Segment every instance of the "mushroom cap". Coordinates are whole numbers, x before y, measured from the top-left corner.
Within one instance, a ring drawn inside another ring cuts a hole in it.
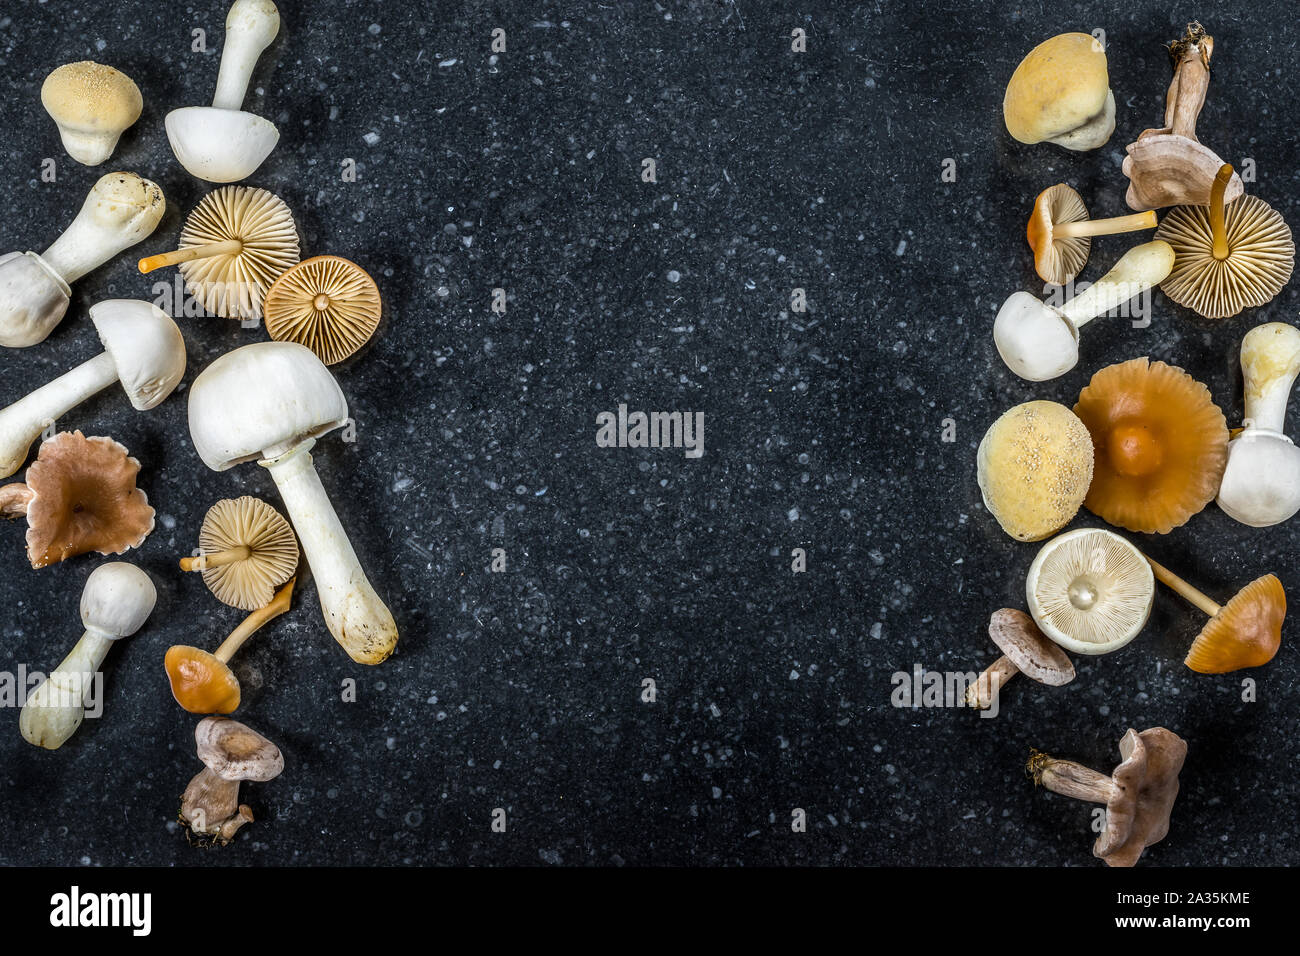
[[[192,260],[179,265],[187,289],[203,303],[205,309],[219,316],[240,320],[261,318],[266,292],[281,274],[299,261],[299,238],[292,214],[285,203],[267,190],[240,186],[226,186],[214,191],[204,198],[186,220],[177,246],[181,249],[235,240],[242,242],[241,251]]]
[[[1115,790],[1107,804],[1104,828],[1096,840],[1093,852],[1110,866],[1133,867],[1145,848],[1163,839],[1168,834],[1170,813],[1179,791],[1179,775],[1186,757],[1187,746],[1184,740],[1165,728],[1152,728],[1139,733],[1130,728],[1119,743],[1121,762],[1111,775]]]
[[[1069,650],[1085,655],[1100,655],[1118,650],[1134,639],[1144,627],[1154,602],[1155,580],[1150,564],[1132,544],[1114,533],[1103,529],[1083,528],[1055,537],[1040,550],[1026,576],[1026,592],[1029,609],[1035,622],[1049,638]]]
[[[0,256],[0,346],[11,348],[28,347],[44,341],[66,313],[70,300],[70,286],[35,252],[12,252]]]
[[[199,179],[216,183],[230,183],[242,180],[253,174],[275,147],[279,138],[278,128],[270,121],[247,111],[222,109],[209,106],[196,106],[173,110],[165,117],[165,127],[173,152],[187,172]]]
[[[1064,285],[1076,276],[1087,262],[1091,241],[1090,237],[1056,237],[1054,231],[1056,226],[1063,223],[1086,221],[1089,217],[1087,209],[1078,193],[1067,184],[1061,183],[1042,191],[1037,198],[1027,226],[1027,236],[1030,247],[1034,251],[1036,273],[1046,282],[1057,285]]]
[[[272,779],[282,772],[284,764],[281,752],[271,741],[242,723],[226,717],[205,717],[197,726],[195,732],[196,748],[199,759],[214,773],[225,780],[248,780],[262,782]]]
[[[32,568],[40,568],[93,550],[101,554],[120,554],[141,544],[154,528],[154,509],[148,505],[147,495],[135,485],[140,463],[129,456],[125,447],[108,437],[85,437],[80,431],[59,433],[40,446],[37,459],[27,470],[26,483],[32,495],[27,508],[27,549]]]
[[[114,640],[133,635],[142,627],[155,607],[157,595],[155,586],[147,573],[133,565],[122,562],[111,562],[100,565],[87,577],[80,603],[80,612],[84,627],[95,631],[101,636]]]
[[[249,557],[241,561],[202,570],[202,577],[209,589],[222,603],[248,611],[260,609],[271,602],[277,588],[292,577],[299,563],[299,547],[290,523],[269,504],[251,496],[219,501],[207,512],[199,532],[199,545],[203,552],[212,554],[243,546],[249,549]]]
[[[219,357],[194,380],[189,393],[189,427],[196,450],[208,468],[221,472],[243,462],[280,455],[302,442],[313,439],[345,424],[349,418],[346,397],[325,365],[306,347],[290,342],[261,342],[241,347]]]
[[[1021,673],[1038,682],[1052,686],[1059,686],[1070,682],[1075,676],[1075,670],[1068,656],[1058,645],[1050,641],[1038,628],[1031,617],[1018,609],[1001,608],[990,617],[989,636]]]
[[[1021,378],[1030,381],[1047,381],[1063,375],[1077,364],[1079,355],[1079,334],[1077,329],[1063,313],[1026,292],[1017,291],[1007,298],[996,316],[993,331],[995,344],[1000,356],[1011,371]]]
[[[1089,149],[1104,143],[1114,129],[1114,102],[1109,89],[1106,55],[1100,43],[1089,34],[1069,33],[1053,37],[1036,46],[1018,65],[1008,84],[1004,98],[1004,117],[1008,131],[1018,141],[1030,144],[1050,140],[1073,149]],[[1097,126],[1100,119],[1100,127],[1088,130],[1084,142],[1075,142],[1069,135],[1082,127]]]
[[[366,271],[348,260],[335,256],[318,256],[303,261],[284,272],[275,282],[267,294],[264,307],[267,332],[275,340],[297,342],[308,347],[327,365],[337,364],[358,351],[374,334],[381,318],[381,299],[376,284]]]
[[[1276,655],[1281,643],[1281,629],[1286,615],[1286,596],[1280,580],[1272,573],[1257,579],[1237,593],[1205,626],[1193,642],[1185,659],[1186,666],[1200,673],[1226,673],[1243,668],[1260,666],[1267,663]]]
[[[1290,278],[1294,265],[1295,248],[1290,228],[1279,213],[1256,196],[1244,196],[1224,205],[1228,255],[1222,260],[1214,258],[1210,206],[1178,206],[1165,215],[1155,234],[1175,248],[1175,266],[1160,287],[1171,300],[1211,319],[1232,317],[1246,308],[1260,306],[1272,300]]]
[[[1086,427],[1068,408],[1053,402],[1035,401],[1014,407],[1002,415],[987,431],[977,453],[978,480],[985,505],[1008,534],[1020,541],[1039,541],[1068,524],[1083,502],[1093,475],[1093,449]]]
[[[1184,524],[1216,497],[1227,463],[1229,436],[1225,419],[1206,387],[1175,367],[1143,357],[1100,369],[1081,392],[1074,410],[1089,432],[1095,452],[1094,476],[1084,505],[1111,524],[1136,532],[1164,534]]]
[[[202,714],[226,714],[235,711],[241,702],[241,688],[238,680],[228,665],[209,652],[188,645],[173,645],[165,654],[164,665],[173,695],[179,705],[188,712]]]
[[[1161,131],[1145,131],[1137,140],[1126,147],[1127,154],[1122,164],[1122,173],[1131,180],[1126,195],[1126,203],[1132,210],[1141,211],[1176,206],[1207,206],[1210,202],[1213,183],[1224,160],[1203,144],[1183,136]],[[1239,175],[1234,172],[1226,187],[1225,202],[1231,203],[1243,195],[1244,187]]]
[[[111,155],[122,131],[136,122],[142,113],[143,101],[139,88],[129,77],[114,68],[90,61],[62,65],[47,76],[41,90],[42,104],[58,126],[65,149],[74,160],[89,166],[99,165]]]
[[[140,300],[112,299],[99,302],[90,308],[89,313],[104,347],[113,359],[120,382],[135,409],[144,410],[153,409],[170,395],[183,378],[187,359],[184,337],[174,320],[152,303]]]

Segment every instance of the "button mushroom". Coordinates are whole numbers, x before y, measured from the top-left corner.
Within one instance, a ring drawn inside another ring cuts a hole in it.
[[[91,190],[80,211],[68,229],[43,254],[13,252],[0,257],[0,346],[25,347],[43,342],[65,314],[70,301],[70,284],[152,233],[165,212],[165,201],[160,187],[132,173],[116,172],[100,178]]]
[[[1068,657],[1058,646],[1047,639],[1024,612],[1009,607],[993,612],[989,625],[989,636],[1004,654],[983,671],[966,692],[967,706],[982,709],[990,708],[1005,684],[1019,672],[1036,681],[1051,686],[1059,686],[1071,682],[1075,676],[1074,668]]]
[[[324,364],[307,347],[287,342],[267,342],[245,346],[221,356],[199,375],[189,391],[189,425],[195,448],[207,467],[220,472],[242,462],[256,460],[269,470],[281,494],[316,581],[327,628],[354,661],[378,665],[392,653],[398,637],[394,619],[369,582],[312,464],[310,450],[318,438],[348,421],[347,399]]]
[[[42,104],[58,127],[64,147],[72,158],[81,164],[94,167],[101,164],[111,156],[123,131],[136,122],[142,112],[143,102],[140,90],[130,78],[116,69],[89,60],[60,66],[45,79],[41,92]]]
[[[1140,245],[1128,251],[1102,278],[1058,309],[1025,292],[1014,292],[999,310],[994,326],[994,340],[1002,359],[1015,374],[1028,381],[1046,381],[1063,375],[1076,365],[1079,357],[1079,329],[1093,319],[1108,312],[1163,281],[1174,265],[1175,253],[1169,243],[1157,240]]]
[[[103,301],[90,308],[90,315],[105,351],[0,411],[0,478],[10,476],[22,466],[32,445],[44,429],[74,407],[118,381],[136,410],[150,410],[162,402],[177,387],[187,366],[184,338],[173,320],[150,302],[120,299]]]
[[[246,805],[239,804],[239,786],[243,780],[265,782],[275,778],[284,770],[283,755],[272,742],[242,723],[226,717],[206,717],[195,727],[196,754],[205,766],[189,783],[182,797],[180,819],[196,836],[209,837],[221,845],[228,844],[243,825],[253,820],[252,812]]]
[[[180,560],[181,570],[188,572],[199,571],[209,589],[222,603],[249,611],[257,610],[270,603],[278,587],[293,576],[299,561],[298,545],[290,524],[271,506],[256,498],[245,496],[238,499],[218,501],[207,513],[199,532],[200,556]]]
[[[1300,451],[1283,432],[1289,394],[1300,371],[1300,330],[1283,323],[1268,323],[1251,330],[1242,341],[1240,356],[1245,392],[1245,428],[1228,446],[1228,462],[1218,494],[1218,505],[1235,520],[1254,527],[1270,526],[1288,520],[1300,510]]]
[[[1129,729],[1119,743],[1121,762],[1109,777],[1072,761],[1062,760],[1034,751],[1026,768],[1034,783],[1061,795],[1106,805],[1104,827],[1094,843],[1093,854],[1111,866],[1133,867],[1146,848],[1163,839],[1168,834],[1171,810],[1179,792],[1179,774],[1186,758],[1187,743],[1168,729],[1157,727],[1140,732]]]
[[[237,0],[230,8],[226,21],[226,37],[212,107],[186,107],[169,112],[164,123],[174,153],[183,167],[196,178],[219,183],[235,182],[250,176],[274,149],[280,135],[273,123],[242,108],[252,72],[259,56],[276,37],[280,26],[279,12],[272,0]]]
[[[85,584],[80,606],[84,634],[68,655],[27,700],[20,714],[19,725],[22,736],[31,744],[49,749],[57,749],[73,735],[84,719],[85,706],[95,678],[113,641],[133,635],[142,627],[156,604],[156,590],[148,574],[130,564],[115,562],[102,565],[92,572]]]
[[[1026,229],[1028,242],[1034,253],[1036,272],[1045,282],[1061,286],[1074,279],[1087,262],[1092,237],[1125,233],[1157,227],[1157,218],[1154,212],[1145,212],[1127,216],[1096,220],[1089,219],[1087,208],[1078,193],[1063,182],[1041,192],[1037,198]]]
[[[1009,81],[1004,98],[1004,118],[1008,131],[1019,142],[1031,144],[1047,141],[1078,152],[1102,146],[1115,129],[1115,101],[1109,87],[1106,53],[1101,44],[1089,34],[1070,33],[1056,36],[1038,45],[1020,63]]]

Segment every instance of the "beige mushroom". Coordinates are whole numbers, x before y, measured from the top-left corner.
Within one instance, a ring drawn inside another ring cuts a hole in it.
[[[318,256],[303,261],[284,272],[267,293],[264,310],[267,332],[275,340],[296,342],[309,348],[327,365],[337,364],[358,351],[374,334],[381,318],[381,300],[376,284],[366,271],[348,260],[335,256]]]
[[[271,741],[242,723],[226,717],[205,717],[195,728],[196,753],[205,766],[190,782],[182,797],[181,820],[196,836],[207,837],[222,845],[228,844],[243,825],[253,820],[253,814],[247,806],[239,803],[239,784],[245,780],[263,782],[273,779],[282,772],[284,765],[283,755]]]
[[[141,115],[143,102],[140,90],[130,78],[112,67],[89,61],[83,61],[58,67],[44,81],[41,92],[42,104],[58,126],[64,147],[73,159],[86,166],[99,166],[111,156],[123,131],[135,123]]]
[[[201,571],[206,586],[223,603],[249,612],[269,605],[278,587],[293,577],[299,562],[299,548],[291,526],[283,516],[267,503],[249,496],[218,501],[206,514],[199,533],[200,555],[179,560],[181,569],[187,572]]]
[[[1005,684],[1019,672],[1036,681],[1051,686],[1061,686],[1075,679],[1075,670],[1067,655],[1058,646],[1047,639],[1037,627],[1030,616],[1016,609],[1004,608],[992,613],[989,624],[989,636],[1004,654],[983,671],[966,692],[966,706],[982,709],[990,708]]]
[[[1101,146],[1109,139],[1115,128],[1115,100],[1109,88],[1106,54],[1100,42],[1088,34],[1070,33],[1053,37],[1034,48],[1017,67],[1006,89],[1003,106],[1005,123],[1010,134],[1020,142],[1031,144],[1048,141],[1072,150],[1089,150]]]
[[[1040,278],[1051,284],[1063,285],[1075,278],[1087,262],[1092,237],[1125,233],[1157,227],[1157,218],[1154,212],[1145,212],[1127,216],[1096,220],[1089,219],[1088,211],[1079,194],[1063,182],[1040,192],[1027,225],[1027,239],[1035,257],[1035,269]]]

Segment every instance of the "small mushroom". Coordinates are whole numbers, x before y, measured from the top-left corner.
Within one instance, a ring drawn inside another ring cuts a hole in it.
[[[1248,526],[1263,527],[1284,522],[1300,511],[1300,451],[1283,432],[1289,394],[1300,371],[1300,330],[1284,323],[1268,323],[1251,330],[1243,340],[1240,353],[1245,395],[1245,429],[1228,445],[1228,462],[1217,497],[1219,506],[1231,517]]]
[[[34,570],[92,551],[107,555],[120,554],[143,543],[153,529],[155,513],[144,492],[135,486],[141,463],[129,456],[125,447],[107,437],[86,437],[79,432],[60,433],[42,444],[37,459],[28,469],[25,483],[0,486],[0,517],[26,516],[28,527],[26,535],[27,555]]]
[[[1225,605],[1221,606],[1169,570],[1147,557],[1157,578],[1210,617],[1193,642],[1184,661],[1185,665],[1198,673],[1211,674],[1226,673],[1245,668],[1261,666],[1272,660],[1281,645],[1281,631],[1286,612],[1286,595],[1280,581],[1273,573],[1260,577],[1241,590]]]
[[[1084,501],[1093,475],[1093,448],[1086,427],[1067,407],[1049,401],[1034,401],[1014,407],[998,418],[984,435],[977,453],[977,476],[984,504],[1006,533],[1020,541],[1041,540],[1068,524]]]
[[[1029,609],[1035,623],[1049,638],[1072,652],[1088,655],[1108,654],[1125,646],[1143,630],[1153,605],[1155,587],[1152,570],[1140,552],[1122,537],[1104,529],[1084,528],[1066,533],[1051,540],[1039,551],[1026,576],[1026,591]]]
[[[228,665],[229,660],[250,637],[268,623],[289,610],[295,579],[291,578],[276,594],[270,603],[249,615],[223,642],[214,653],[186,645],[172,645],[165,654],[164,665],[174,698],[183,709],[198,714],[231,713],[239,707],[241,700],[241,687],[238,679]]]
[[[1111,866],[1133,867],[1146,848],[1163,839],[1168,834],[1170,813],[1179,791],[1179,774],[1186,758],[1187,743],[1168,729],[1157,727],[1140,732],[1129,729],[1119,743],[1121,762],[1109,777],[1075,762],[1054,758],[1033,750],[1026,769],[1035,783],[1061,795],[1105,805],[1104,827],[1094,843],[1093,854]]]
[[[1089,219],[1088,211],[1079,194],[1063,182],[1041,192],[1037,198],[1027,226],[1027,239],[1035,257],[1035,271],[1046,283],[1064,285],[1074,279],[1087,262],[1092,236],[1127,233],[1157,227],[1157,218],[1154,212],[1145,212],[1127,216],[1096,220]]]
[[[1213,40],[1197,22],[1190,23],[1183,38],[1169,46],[1175,72],[1167,93],[1163,128],[1146,130],[1129,146],[1121,170],[1131,181],[1125,200],[1133,210],[1146,210],[1178,205],[1207,205],[1214,179],[1223,163],[1219,156],[1199,142],[1195,128],[1208,91]],[[1239,176],[1233,175],[1226,188],[1226,200],[1230,202],[1243,195],[1244,188]]]
[[[1215,179],[1209,206],[1180,206],[1168,212],[1155,235],[1172,246],[1176,255],[1174,266],[1160,287],[1169,298],[1205,317],[1217,319],[1231,317],[1246,308],[1260,306],[1272,300],[1288,281],[1293,270],[1295,249],[1290,228],[1279,213],[1256,196],[1244,196],[1225,206],[1225,188],[1233,168],[1225,163]]]
[[[367,272],[348,260],[334,256],[318,256],[303,261],[284,272],[267,293],[265,303],[265,325],[271,338],[280,341],[292,341],[307,346],[327,365],[337,364],[358,351],[374,334],[381,317],[381,300],[376,284]]]
[[[31,744],[52,750],[60,747],[74,734],[84,719],[85,707],[96,676],[113,642],[136,633],[145,623],[156,603],[156,590],[148,574],[130,564],[115,562],[97,567],[86,580],[80,604],[84,633],[71,651],[48,677],[28,698],[20,713],[19,726],[22,736]]]
[[[130,78],[114,68],[90,61],[83,61],[58,67],[44,81],[41,92],[42,104],[58,127],[64,147],[72,158],[83,165],[98,166],[111,156],[123,131],[135,123],[141,114],[143,102],[140,90]]]
[[[211,193],[203,199],[187,219],[180,236],[179,250],[140,259],[138,269],[145,274],[166,266],[179,265],[187,290],[201,301],[208,313],[243,321],[260,319],[267,290],[282,273],[299,261],[299,238],[290,209],[280,198],[263,189],[229,185]]]
[[[1019,64],[1008,83],[1004,98],[1004,119],[1009,133],[1020,142],[1030,144],[1046,141],[1077,151],[1096,149],[1109,139],[1115,128],[1115,101],[1109,87],[1107,61],[1104,48],[1093,36],[1081,33],[1069,33],[1056,36],[1036,46]]]
[[[199,533],[200,556],[180,559],[181,570],[188,572],[199,571],[209,589],[222,603],[248,611],[263,608],[271,602],[278,587],[293,576],[299,561],[298,545],[289,522],[269,505],[255,497],[244,497],[219,501],[206,514]]]
[[[1050,686],[1059,686],[1071,682],[1075,676],[1074,668],[1068,657],[1058,646],[1047,639],[1024,612],[1009,607],[993,612],[989,625],[989,636],[1004,654],[984,670],[966,692],[967,706],[982,709],[990,708],[1005,684],[1019,672],[1036,681]]]
[[[157,185],[130,172],[114,172],[100,178],[90,192],[75,220],[43,254],[11,252],[0,257],[0,347],[27,347],[44,341],[66,313],[70,300],[70,284],[152,233],[166,211],[163,193]]]
[[[180,818],[194,835],[211,838],[221,845],[228,844],[243,825],[254,820],[251,809],[239,803],[239,788],[242,781],[266,782],[280,775],[284,766],[283,755],[273,743],[247,726],[230,718],[209,716],[200,721],[195,731],[196,753],[206,767],[191,779],[182,797]]]
[[[1015,292],[1002,304],[994,323],[994,339],[1001,358],[1015,374],[1028,381],[1046,381],[1063,375],[1076,365],[1079,357],[1079,329],[1093,319],[1108,312],[1162,282],[1174,265],[1175,253],[1169,243],[1156,240],[1130,249],[1102,278],[1058,309],[1025,292]]]
[[[26,459],[32,444],[52,422],[115,382],[120,383],[135,410],[151,410],[169,396],[179,383],[187,366],[184,338],[173,320],[153,304],[140,300],[102,300],[88,310],[105,351],[0,411],[0,479],[16,473]]]
[[[226,35],[212,107],[188,107],[175,110],[166,115],[165,126],[172,150],[183,167],[196,178],[219,183],[235,182],[250,176],[274,149],[279,137],[277,127],[268,120],[242,109],[253,69],[262,52],[269,46],[279,32],[280,20],[278,10],[272,0],[235,0],[226,18]]]
[[[284,501],[316,582],[326,626],[355,662],[378,665],[392,653],[399,636],[392,616],[369,582],[335,510],[314,469],[310,452],[317,438],[348,422],[347,400],[326,366],[306,347],[290,342],[266,342],[245,346],[222,355],[198,376],[189,390],[189,426],[195,449],[208,467],[219,472],[253,459],[269,470]]]

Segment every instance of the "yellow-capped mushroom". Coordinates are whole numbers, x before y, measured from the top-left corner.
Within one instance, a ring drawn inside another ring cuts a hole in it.
[[[1022,60],[1009,81],[1004,98],[1004,118],[1008,131],[1018,141],[1029,144],[1047,141],[1075,151],[1091,150],[1105,144],[1115,129],[1115,101],[1109,87],[1107,60],[1102,44],[1088,33],[1069,33],[1056,36],[1038,45]]]
[[[141,115],[143,102],[140,90],[128,76],[112,67],[88,60],[60,66],[45,79],[41,93],[42,104],[58,126],[63,144],[69,155],[79,163],[92,167],[102,164],[111,156],[123,131],[135,123]]]

